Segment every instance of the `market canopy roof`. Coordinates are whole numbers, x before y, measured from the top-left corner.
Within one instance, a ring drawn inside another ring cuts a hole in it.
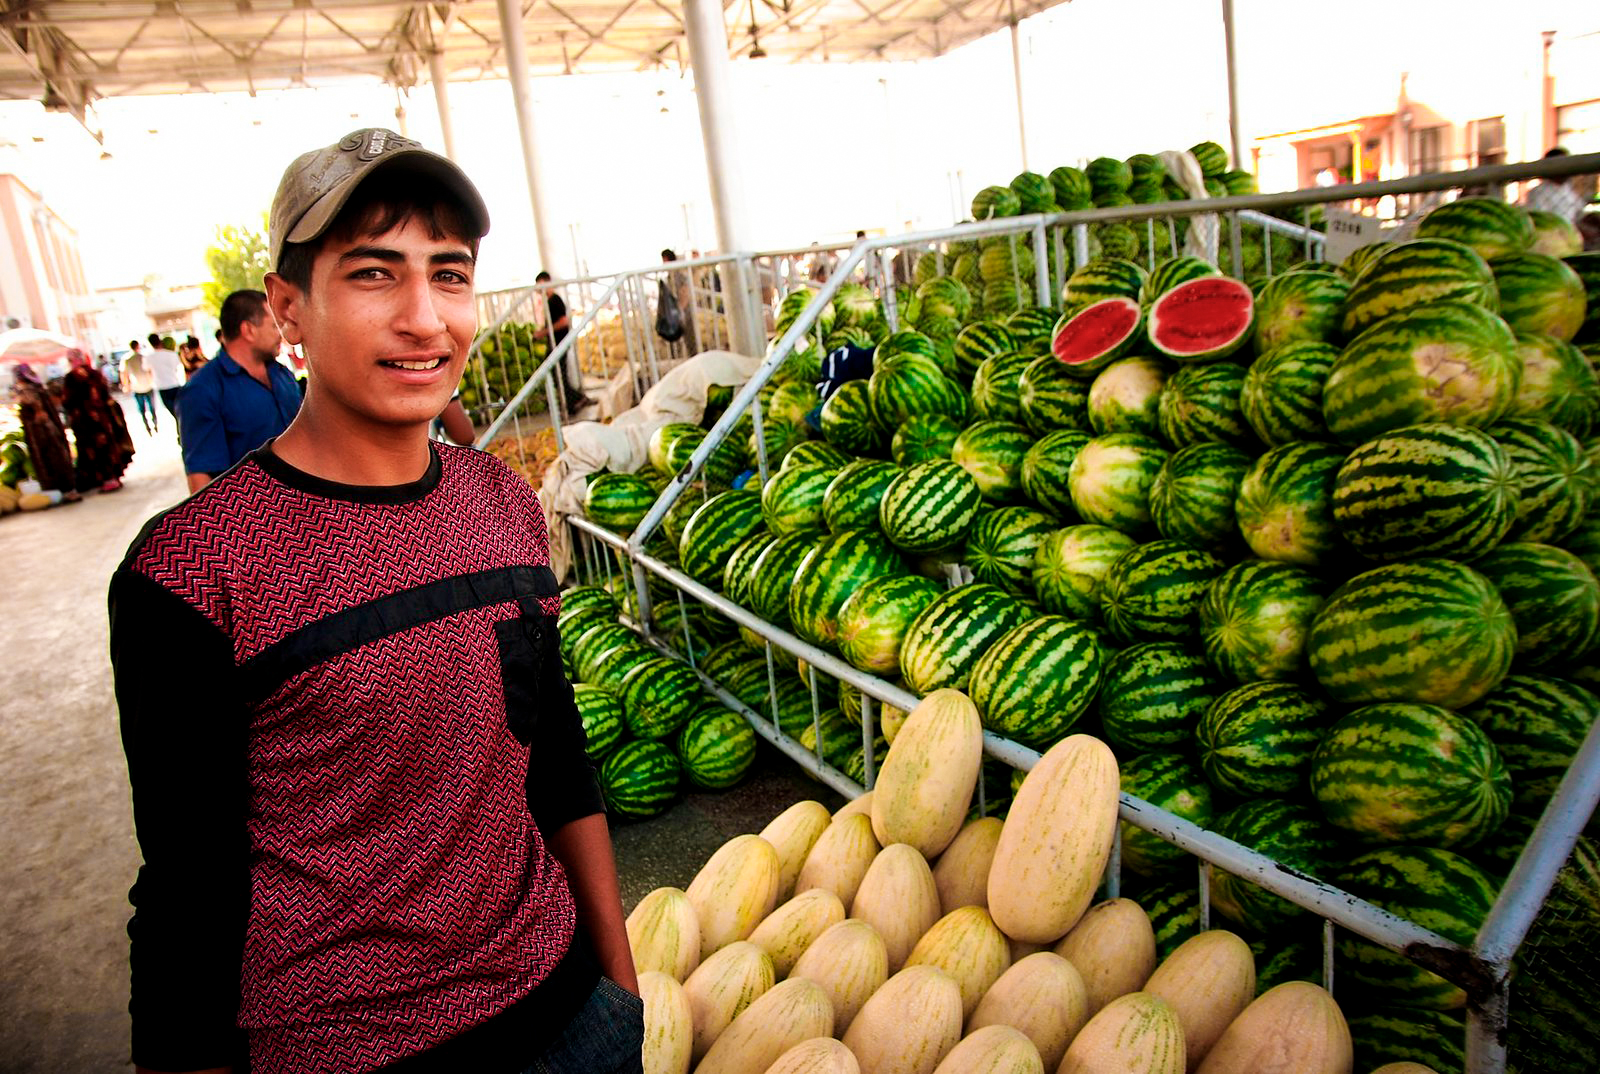
[[[84,105],[99,96],[285,88],[351,78],[374,78],[407,88],[425,76],[430,54],[439,51],[452,78],[498,77],[506,73],[497,0],[410,2],[373,0],[0,0],[0,97],[43,100],[47,106],[81,115]],[[768,56],[788,62],[916,59],[939,55],[1063,0],[723,0],[733,57]],[[688,64],[681,0],[510,0],[520,5],[531,74],[590,73]]]

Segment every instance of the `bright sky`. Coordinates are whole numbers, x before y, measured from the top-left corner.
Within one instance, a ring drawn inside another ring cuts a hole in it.
[[[1009,38],[1003,31],[942,58],[918,64],[789,66],[746,60],[735,63],[736,117],[756,245],[768,249],[852,237],[856,229],[938,228],[963,217],[973,192],[1021,171]],[[261,220],[283,167],[293,156],[363,126],[396,126],[394,90],[377,85],[247,94],[115,98],[95,106],[111,159],[68,117],[46,113],[36,103],[0,103],[1,169],[17,170],[78,231],[91,282],[99,287],[135,284],[151,273],[180,285],[206,279],[203,254],[218,224]],[[1540,30],[1591,31],[1600,27],[1592,0],[1471,1],[1446,7],[1433,0],[1344,0],[1336,7],[1275,0],[1236,0],[1243,123],[1247,138],[1393,110],[1402,71],[1425,72],[1439,84],[1473,85],[1488,70],[1529,82],[1537,72]],[[1036,172],[1098,156],[1186,147],[1201,139],[1229,142],[1220,4],[1214,0],[1075,0],[1022,23],[1029,164]],[[664,73],[535,79],[534,96],[547,192],[565,258],[575,247],[589,269],[609,271],[651,263],[662,246],[710,248],[715,241],[691,78]],[[479,272],[485,290],[530,282],[539,268],[512,103],[506,82],[452,83],[451,99],[461,164],[482,188],[494,220]],[[408,133],[442,150],[432,90],[425,83],[406,98]]]

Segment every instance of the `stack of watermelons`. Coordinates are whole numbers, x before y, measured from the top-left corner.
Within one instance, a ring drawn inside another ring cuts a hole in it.
[[[480,340],[477,349],[476,370],[464,375],[461,386],[461,403],[470,412],[509,400],[525,383],[550,351],[549,339],[533,323],[508,321]],[[536,393],[525,403],[530,412],[544,409],[546,400],[542,393]]]

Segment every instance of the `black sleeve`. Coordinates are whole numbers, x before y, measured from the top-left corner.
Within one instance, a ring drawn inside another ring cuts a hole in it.
[[[129,899],[136,910],[128,926],[131,948],[132,1058],[135,1064],[165,1071],[195,1070],[241,1063],[245,1038],[237,1026],[243,945],[249,901],[247,813],[248,789],[245,712],[235,687],[232,647],[223,632],[179,597],[142,574],[123,567],[113,577],[110,590],[110,651],[136,829],[143,861]]]
[[[529,808],[542,833],[551,834],[570,821],[605,811],[594,768],[586,754],[587,743],[571,686],[566,677],[560,656],[559,637],[554,617],[542,617],[539,641],[540,657],[538,662],[540,715],[530,751],[526,786]]]
[[[550,323],[553,324],[567,315],[567,308],[563,299],[557,295],[551,294],[547,301]]]

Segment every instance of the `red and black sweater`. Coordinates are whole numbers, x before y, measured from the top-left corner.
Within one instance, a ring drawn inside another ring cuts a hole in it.
[[[558,585],[549,564],[543,514],[530,486],[492,456],[436,444],[426,476],[409,486],[357,487],[334,484],[293,469],[266,446],[184,503],[151,520],[110,584],[111,651],[143,864],[131,896],[133,1060],[164,1071],[248,1063],[255,1074],[379,1070],[518,1070],[571,1019],[599,973],[586,944],[573,942],[576,912],[563,869],[540,834],[603,809],[557,644]]]

